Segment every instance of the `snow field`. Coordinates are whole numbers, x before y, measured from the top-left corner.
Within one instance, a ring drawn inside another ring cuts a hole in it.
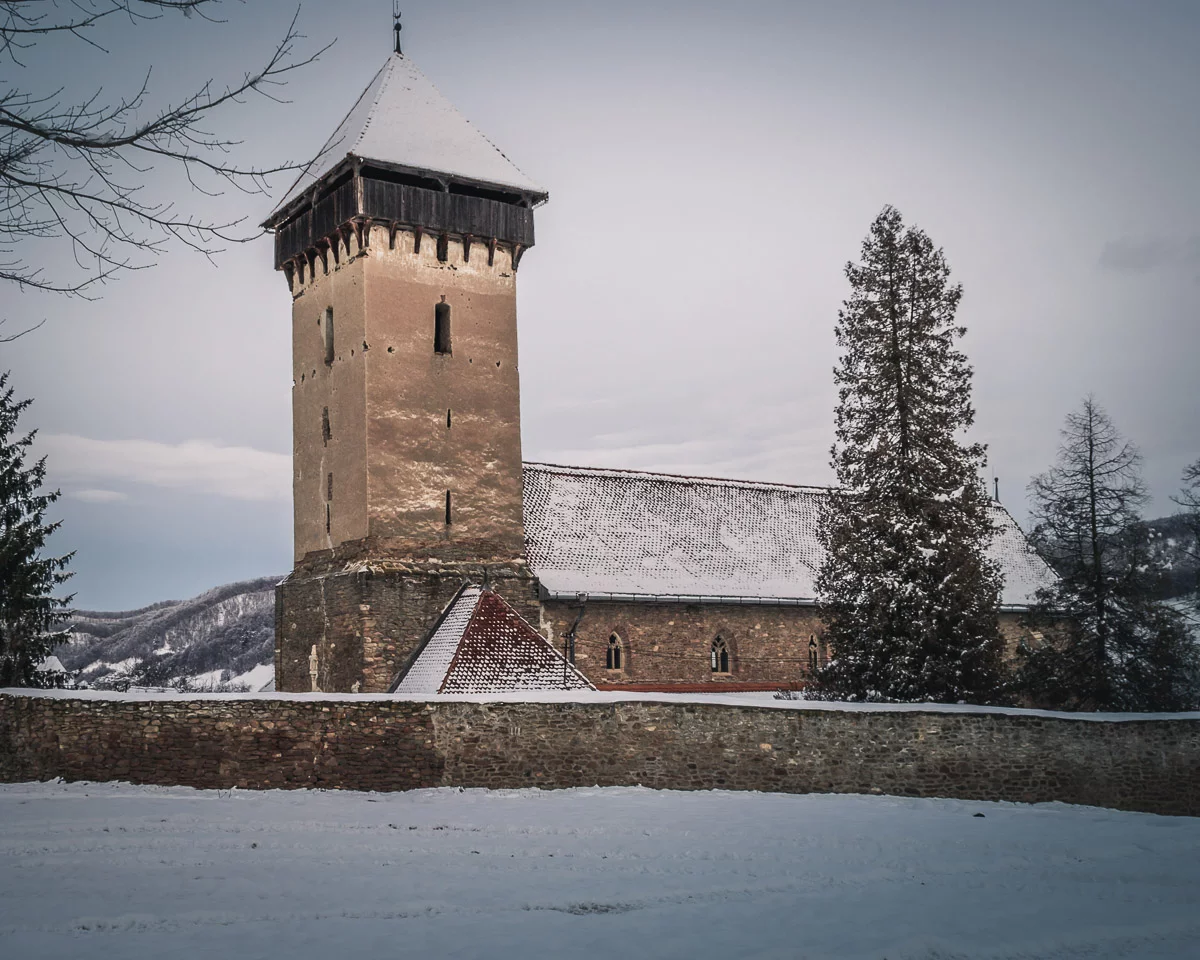
[[[1194,958],[1200,955],[1200,820],[1074,807],[850,796],[655,791],[639,788],[497,791],[440,789],[399,794],[213,791],[110,784],[0,785],[0,957],[124,957],[439,957],[886,958]]]

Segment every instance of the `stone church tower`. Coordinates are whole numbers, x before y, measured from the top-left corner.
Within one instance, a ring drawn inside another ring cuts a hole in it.
[[[387,60],[318,155],[264,225],[275,232],[275,264],[287,280],[292,297],[295,569],[276,591],[276,675],[278,690],[385,691],[464,580],[488,584],[537,621],[536,592],[524,558],[515,275],[523,254],[534,242],[533,208],[548,196],[449,104],[407,57],[397,52]]]

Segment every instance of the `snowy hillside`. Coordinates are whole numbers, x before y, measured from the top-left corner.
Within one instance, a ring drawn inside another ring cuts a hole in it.
[[[115,612],[77,611],[71,623],[71,641],[54,651],[67,670],[92,687],[122,689],[130,685],[211,688],[230,682],[255,691],[270,679],[273,671],[262,666],[273,664],[274,632],[274,587],[280,577],[269,577],[219,586],[189,600],[164,602],[133,611]]]

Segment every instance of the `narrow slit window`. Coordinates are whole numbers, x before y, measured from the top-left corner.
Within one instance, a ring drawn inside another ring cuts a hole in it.
[[[610,636],[606,653],[606,668],[612,670],[622,670],[622,651],[621,640],[617,634],[613,632]]]
[[[718,674],[728,674],[730,671],[730,663],[728,647],[723,639],[719,635],[712,643],[710,656],[711,668],[712,672]]]
[[[448,408],[446,416],[446,426],[448,430],[451,428],[452,423],[451,414],[451,410]]]
[[[326,511],[325,524],[326,534],[330,533],[331,527],[331,509],[330,504],[326,503]]]
[[[445,495],[445,524],[448,526],[452,524],[452,499],[451,492],[448,490]]]
[[[331,503],[333,499],[333,474],[329,473],[327,476],[327,481],[326,500]]]
[[[324,325],[324,335],[325,357],[324,361],[326,365],[332,365],[335,356],[333,307],[327,307],[325,312]]]
[[[322,435],[323,445],[327,445],[331,437],[331,428],[329,411],[329,407],[324,407],[322,414]]]
[[[451,312],[450,305],[442,301],[435,306],[435,331],[434,348],[436,353],[447,355],[451,354],[451,333],[450,320]]]

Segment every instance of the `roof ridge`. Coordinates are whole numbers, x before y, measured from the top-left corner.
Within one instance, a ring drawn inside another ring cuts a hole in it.
[[[474,587],[479,591],[469,616],[459,632],[454,653],[446,668],[438,687],[437,694],[442,693],[459,660],[463,647],[463,642],[480,611],[484,598],[489,591],[485,586],[481,586],[465,583],[456,597],[455,603],[462,599],[469,588]]]
[[[346,154],[355,154],[372,122],[374,110],[378,105],[394,74],[394,68],[397,59],[403,59],[403,55],[399,53],[394,53],[377,72],[346,115],[347,120],[357,106],[381,72],[387,71],[380,83],[376,94],[368,110],[362,126],[358,132],[354,141],[349,147]],[[337,131],[330,137],[331,142]]]
[[[451,598],[445,605],[422,639],[400,668],[388,689],[388,693],[394,693],[403,682],[422,657],[436,634],[466,592],[476,586],[469,581],[463,581]]]
[[[298,172],[296,178],[283,194],[283,198],[275,206],[272,217],[287,205],[306,176],[311,176],[315,184],[327,171],[321,170],[313,171],[325,156],[326,152],[333,146],[339,133],[382,73],[391,67],[394,55],[389,57],[375,73],[316,153]],[[358,133],[353,146],[358,147],[367,123]],[[378,102],[378,93],[372,104],[372,109]],[[385,86],[386,80],[380,82],[380,90]],[[353,151],[348,149],[347,155]]]
[[[578,473],[596,475],[617,475],[639,476],[675,482],[742,487],[827,492],[838,489],[834,487],[808,484],[793,484],[771,481],[760,481],[704,476],[678,474],[629,468],[594,467],[553,464],[535,461],[523,461],[522,467],[566,473]]]

